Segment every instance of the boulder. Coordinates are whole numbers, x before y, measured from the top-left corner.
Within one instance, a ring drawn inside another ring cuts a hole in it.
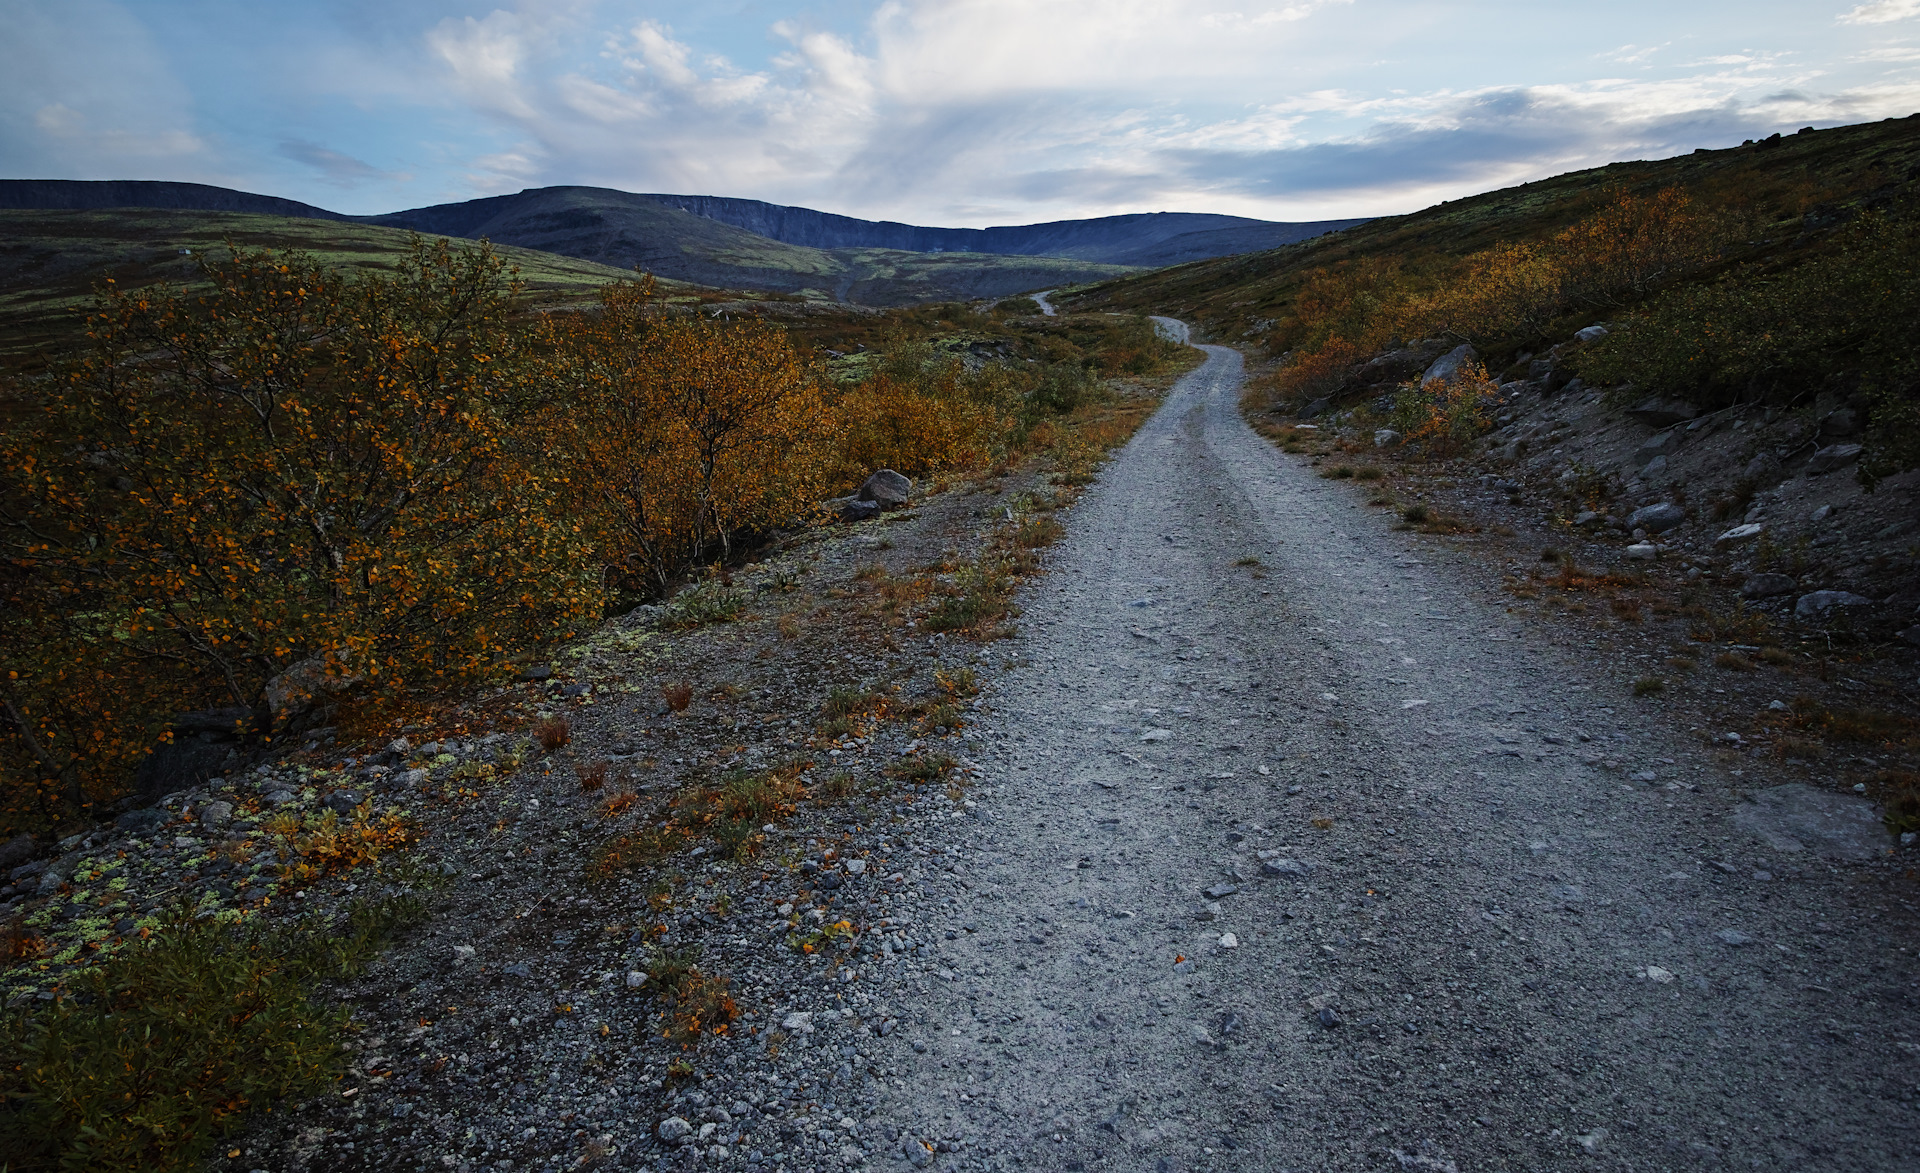
[[[878,515],[881,510],[880,503],[851,496],[832,501],[841,520],[850,523],[866,520]]]
[[[1920,646],[1920,626],[1913,626],[1897,633],[1897,638],[1910,645]]]
[[[1667,478],[1669,471],[1669,461],[1667,456],[1661,455],[1655,457],[1639,470],[1639,476],[1644,480],[1650,482],[1659,482]]]
[[[321,801],[322,807],[342,815],[350,815],[361,803],[361,797],[353,791],[341,790],[327,794]]]
[[[1581,342],[1589,345],[1608,335],[1609,331],[1603,326],[1595,324],[1576,332],[1574,338]]]
[[[230,802],[217,800],[201,804],[195,811],[195,817],[202,824],[209,827],[221,827],[231,820],[234,808]]]
[[[1650,533],[1657,534],[1674,529],[1685,521],[1686,515],[1684,509],[1670,502],[1662,502],[1637,509],[1626,519],[1630,528],[1643,529]]]
[[[297,662],[269,680],[263,688],[263,697],[276,728],[293,723],[334,695],[347,691],[363,682],[363,677],[343,672],[337,662],[323,653]]]
[[[1820,434],[1824,436],[1845,437],[1857,434],[1860,430],[1859,415],[1852,409],[1843,407],[1828,414],[1820,422]]]
[[[1636,560],[1651,560],[1658,556],[1659,548],[1650,542],[1638,542],[1627,547],[1625,551],[1628,558]]]
[[[1383,448],[1396,446],[1402,441],[1402,435],[1395,430],[1383,428],[1375,431],[1373,437],[1375,446]]]
[[[1300,417],[1309,419],[1317,417],[1327,411],[1331,403],[1330,398],[1320,398],[1310,401],[1300,412]]]
[[[1864,448],[1858,444],[1836,444],[1816,450],[1810,458],[1806,470],[1808,476],[1821,475],[1850,465],[1858,460]]]
[[[1630,418],[1653,427],[1665,428],[1697,418],[1699,411],[1693,405],[1684,401],[1655,396],[1644,400],[1625,412]]]
[[[11,869],[31,859],[38,846],[35,836],[28,834],[19,834],[0,846],[0,870]]]
[[[1764,531],[1764,525],[1757,523],[1746,523],[1732,528],[1719,535],[1715,540],[1716,547],[1723,548],[1743,544],[1756,538]]]
[[[1438,384],[1443,385],[1454,381],[1459,377],[1462,369],[1467,363],[1478,360],[1478,351],[1469,344],[1462,344],[1434,361],[1426,370],[1421,379],[1422,390]]]
[[[1791,576],[1777,573],[1759,573],[1748,577],[1742,584],[1739,592],[1743,598],[1756,599],[1771,598],[1791,594],[1798,586],[1797,580]]]
[[[890,469],[881,469],[870,476],[860,487],[856,495],[857,500],[876,503],[883,509],[904,507],[908,502],[913,488],[912,480]]]
[[[1605,522],[1604,515],[1592,510],[1583,510],[1576,514],[1572,521],[1572,525],[1585,529],[1597,528]]]
[[[1873,600],[1847,591],[1823,590],[1803,595],[1795,603],[1795,615],[1802,619],[1818,619],[1836,608],[1848,608],[1872,605]]]

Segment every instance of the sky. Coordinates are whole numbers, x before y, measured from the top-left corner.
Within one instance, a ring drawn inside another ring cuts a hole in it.
[[[1197,0],[517,0],[0,0],[0,178],[178,179],[288,197],[347,213],[375,213],[559,184],[756,198],[875,219],[974,227],[1145,211],[1202,211],[1291,221],[1381,215],[1613,160],[1663,157],[1766,135],[1920,113],[1920,0],[1613,0],[1605,4],[1551,0]]]

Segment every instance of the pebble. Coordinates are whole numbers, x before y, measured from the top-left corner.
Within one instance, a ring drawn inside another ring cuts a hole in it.
[[[1739,947],[1749,945],[1754,942],[1754,938],[1740,931],[1731,929],[1725,929],[1714,934],[1717,940],[1730,947]]]
[[[1219,940],[1220,947],[1230,949],[1239,947],[1239,941],[1236,935],[1230,931],[1222,934]]]
[[[677,1144],[693,1132],[693,1126],[682,1117],[674,1116],[662,1120],[657,1126],[656,1133],[663,1142],[670,1144]]]
[[[1211,899],[1216,901],[1230,895],[1237,894],[1240,890],[1239,885],[1222,882],[1205,889],[1205,894]]]

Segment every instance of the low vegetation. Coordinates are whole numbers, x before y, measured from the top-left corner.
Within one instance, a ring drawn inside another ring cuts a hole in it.
[[[893,314],[856,365],[823,362],[780,325],[679,314],[649,280],[607,284],[595,311],[526,316],[523,283],[490,248],[417,240],[392,272],[343,273],[302,254],[245,251],[205,261],[202,289],[103,287],[90,312],[87,347],[44,377],[15,379],[0,399],[0,831],[54,826],[124,795],[134,766],[166,740],[179,713],[226,708],[279,735],[302,713],[350,704],[390,704],[499,677],[526,653],[719,567],[670,607],[669,626],[730,622],[749,606],[723,569],[776,528],[807,523],[825,497],[849,491],[877,466],[925,478],[1043,452],[1063,479],[1079,479],[1146,408],[1114,401],[1105,380],[1163,369],[1180,353],[1135,316],[1032,321],[949,306]],[[933,629],[979,629],[998,620],[1022,555],[1005,551],[969,569]],[[1035,519],[1014,543],[1028,552],[1058,534],[1051,520]],[[549,751],[566,744],[564,729],[535,734]],[[875,330],[868,317],[838,329]]]

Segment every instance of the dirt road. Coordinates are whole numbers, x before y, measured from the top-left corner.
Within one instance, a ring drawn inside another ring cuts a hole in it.
[[[995,686],[992,718],[977,729],[980,814],[931,841],[920,921],[941,944],[924,968],[896,959],[900,1028],[862,1054],[884,1078],[873,1164],[1030,1170],[1665,1169],[1887,1170],[1916,1167],[1914,917],[1885,862],[1886,841],[1862,803],[1792,788],[1744,797],[1736,760],[1635,707],[1617,666],[1518,621],[1466,582],[1459,551],[1389,525],[1252,434],[1236,412],[1240,357],[1210,346],[1208,356],[1084,497],[1011,647],[1026,663]]]

